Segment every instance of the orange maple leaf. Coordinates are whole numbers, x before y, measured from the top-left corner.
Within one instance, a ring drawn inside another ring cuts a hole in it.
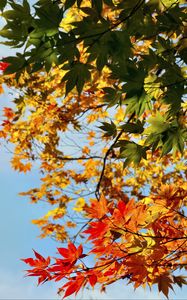
[[[91,205],[90,207],[86,207],[85,210],[87,213],[88,211],[88,216],[91,218],[95,218],[100,219],[108,212],[107,203],[106,199],[103,194],[102,194],[99,200],[99,201],[95,199],[92,199],[91,201]]]

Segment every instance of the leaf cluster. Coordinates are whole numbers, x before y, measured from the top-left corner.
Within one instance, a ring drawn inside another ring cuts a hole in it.
[[[13,97],[14,107],[4,107],[0,134],[0,138],[15,146],[11,161],[12,167],[17,171],[27,173],[39,160],[41,175],[41,185],[21,194],[29,197],[32,203],[44,202],[50,206],[48,212],[41,218],[32,222],[40,228],[42,238],[49,236],[61,243],[68,242],[67,248],[58,248],[59,258],[54,258],[54,264],[36,252],[35,257],[23,260],[32,268],[28,272],[28,276],[37,276],[40,283],[51,280],[68,279],[59,291],[64,293],[65,297],[78,292],[83,286],[101,284],[103,291],[107,285],[122,279],[128,280],[134,287],[157,284],[159,290],[167,297],[170,289],[175,285],[181,286],[187,283],[185,277],[176,275],[175,271],[186,269],[187,262],[186,251],[187,224],[186,207],[187,203],[186,168],[185,162],[187,133],[186,120],[186,8],[185,1],[163,0],[128,0],[124,1],[102,0],[67,0],[63,1],[47,0],[39,0],[32,6],[25,0],[18,4],[16,0],[1,0],[0,7],[5,24],[0,32],[4,45],[21,50],[13,56],[4,58],[1,63],[0,92],[3,92],[2,83],[18,91]],[[90,250],[85,252],[81,246],[87,242]],[[87,265],[89,257],[93,263],[91,267]]]

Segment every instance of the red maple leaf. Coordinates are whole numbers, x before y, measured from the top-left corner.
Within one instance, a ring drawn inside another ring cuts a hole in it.
[[[27,276],[35,276],[39,277],[38,280],[38,284],[39,284],[46,281],[51,280],[51,276],[49,272],[45,269],[49,266],[50,262],[50,257],[46,257],[48,258],[46,259],[41,255],[34,250],[33,249],[36,259],[31,258],[21,259],[23,261],[27,264],[34,268],[30,270],[27,270]]]
[[[60,292],[65,290],[65,293],[63,299],[67,297],[68,296],[72,295],[73,293],[77,294],[81,287],[85,286],[86,282],[87,284],[87,279],[86,277],[82,275],[78,275],[78,276],[71,278],[74,279],[68,282],[64,285],[63,286],[59,291]]]
[[[1,60],[0,65],[0,70],[4,72],[10,64],[6,62],[2,62]]]
[[[91,286],[94,287],[97,282],[97,276],[94,274],[93,274],[89,276],[88,279]]]
[[[48,256],[46,260],[44,257],[34,250],[33,251],[35,255],[36,259],[31,258],[21,259],[23,261],[27,264],[28,264],[32,267],[40,268],[44,268],[48,267],[48,266],[50,263],[50,256],[49,258]]]
[[[93,240],[98,238],[102,236],[102,238],[107,231],[108,229],[108,224],[107,224],[103,222],[99,221],[100,222],[91,222],[89,228],[83,232],[86,233],[90,235],[88,239],[89,240]]]
[[[77,260],[77,259],[85,257],[85,255],[83,253],[83,249],[82,245],[79,245],[77,249],[73,243],[69,243],[68,245],[68,249],[66,248],[58,248],[58,252],[64,257],[63,262],[67,262],[71,264],[75,264]]]
[[[4,107],[3,110],[3,115],[8,119],[12,119],[15,115],[15,113],[14,113],[12,108],[8,107]]]

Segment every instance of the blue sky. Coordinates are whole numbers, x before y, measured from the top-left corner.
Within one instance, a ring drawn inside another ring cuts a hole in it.
[[[24,269],[28,267],[19,259],[33,255],[32,248],[44,255],[50,255],[54,256],[56,253],[56,247],[60,245],[49,239],[38,239],[39,231],[36,226],[31,223],[31,220],[44,215],[47,210],[45,203],[40,203],[36,205],[30,204],[28,198],[19,196],[18,192],[25,191],[40,184],[39,175],[36,165],[33,171],[27,174],[18,173],[12,170],[10,166],[11,152],[11,145],[0,144],[0,177],[1,199],[1,208],[2,214],[0,220],[0,232],[2,241],[0,251],[0,299],[59,299],[56,293],[59,286],[59,284],[50,283],[37,287],[36,279],[32,278],[24,278]],[[146,292],[142,289],[137,289],[135,293],[133,288],[126,285],[122,282],[108,288],[107,294],[103,294],[99,293],[99,288],[94,291],[87,291],[79,293],[76,299],[151,299],[161,299],[156,292]],[[4,106],[10,106],[10,95],[5,88],[5,93],[0,96],[0,116],[2,116],[2,110]],[[3,46],[0,51],[0,56],[5,56],[5,51]]]
[[[11,155],[2,145],[0,151],[0,177],[1,199],[1,207],[0,230],[1,237],[0,258],[0,299],[59,299],[56,293],[59,284],[48,283],[37,287],[35,278],[24,278],[24,270],[27,266],[19,260],[22,258],[32,256],[32,247],[44,255],[55,255],[57,244],[50,239],[40,239],[36,237],[39,233],[37,227],[31,224],[31,220],[43,215],[47,208],[44,204],[31,205],[27,199],[18,195],[19,191],[24,191],[39,184],[39,175],[37,169],[25,175],[11,170],[9,162]],[[98,289],[95,291],[87,291],[79,293],[76,299],[164,299],[155,289],[151,292],[139,288],[134,292],[132,286],[127,286],[125,280],[108,287],[107,294],[100,294]],[[176,288],[176,295],[172,294],[170,299],[186,299],[187,287],[182,290]],[[2,95],[2,103],[6,100]]]
[[[53,241],[49,239],[40,240],[37,236],[39,235],[39,231],[35,226],[31,224],[31,220],[41,216],[46,212],[47,208],[45,204],[31,205],[27,199],[18,195],[19,192],[28,190],[30,188],[39,185],[39,171],[35,168],[31,173],[24,175],[11,170],[9,162],[11,158],[11,154],[4,145],[0,145],[0,179],[1,201],[0,233],[1,237],[0,258],[0,299],[59,299],[56,293],[60,284],[48,283],[38,287],[34,278],[24,278],[24,270],[27,266],[19,260],[22,258],[32,256],[32,248],[44,255],[55,255],[57,244]],[[144,291],[141,287],[134,292],[133,286],[127,286],[125,281],[108,287],[107,294],[100,293],[98,289],[91,291],[86,290],[78,294],[77,299],[163,299],[163,296],[158,294],[157,289],[150,292],[148,290]],[[2,114],[2,107],[10,105],[10,96],[6,90],[5,94],[0,96],[0,117]],[[186,287],[182,291],[176,287],[176,294],[171,293],[171,299],[186,299],[187,291]],[[14,52],[0,45],[0,58],[9,55]]]

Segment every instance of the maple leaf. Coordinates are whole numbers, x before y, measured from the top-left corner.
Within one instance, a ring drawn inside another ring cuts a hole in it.
[[[182,288],[183,283],[184,284],[187,285],[187,283],[186,276],[173,276],[173,280],[175,284],[176,283],[178,286]]]
[[[48,258],[46,260],[44,257],[34,250],[33,251],[35,255],[36,259],[31,258],[21,259],[23,261],[27,264],[28,264],[33,267],[40,267],[44,268],[48,266],[50,263],[50,257],[46,257]]]
[[[81,197],[77,199],[75,206],[73,209],[74,210],[78,212],[81,212],[82,211],[85,204],[85,199],[82,197]]]
[[[21,160],[22,158],[18,156],[16,158],[16,156],[12,158],[11,163],[14,169],[20,171],[18,172],[23,172],[25,173],[31,170],[32,164],[30,162],[26,163],[22,163]]]
[[[85,257],[85,255],[83,253],[83,249],[82,245],[79,245],[77,249],[73,243],[69,243],[68,246],[68,248],[57,248],[60,255],[62,255],[64,257],[63,261],[66,262],[73,264],[75,264],[77,260],[77,259]]]
[[[159,276],[157,280],[156,281],[158,282],[158,286],[159,292],[161,292],[168,298],[169,289],[172,289],[173,291],[173,285],[172,287],[173,282],[172,277],[167,274],[162,274],[164,275]]]
[[[46,260],[44,257],[34,250],[33,251],[35,255],[36,259],[31,258],[21,259],[24,262],[30,266],[34,268],[30,270],[27,270],[27,276],[37,276],[38,278],[38,284],[42,284],[41,283],[46,281],[51,280],[51,276],[49,272],[45,269],[49,266],[50,262],[50,257],[46,257],[48,258]]]
[[[88,279],[91,286],[94,287],[97,282],[97,276],[95,274],[91,274],[93,275],[90,275]]]
[[[108,224],[105,223],[101,221],[97,222],[91,222],[89,228],[84,231],[83,233],[89,234],[90,235],[88,239],[88,240],[92,240],[96,239],[100,237],[103,237],[106,232],[107,232],[108,228]]]
[[[72,295],[72,294],[77,292],[79,288],[79,286],[77,282],[68,282],[68,285],[67,285],[63,287],[67,287],[67,288],[63,297],[63,299],[67,297],[68,296]]]
[[[15,116],[15,114],[12,108],[6,107],[3,108],[4,115],[6,118],[10,120],[14,118],[13,117]]]
[[[107,205],[107,201],[103,194],[102,194],[99,200],[99,202],[97,199],[93,199],[91,200],[91,204],[90,206],[85,208],[85,211],[88,212],[88,217],[93,218],[101,219],[108,211]]]
[[[10,64],[6,62],[2,62],[1,60],[0,65],[0,70],[4,72]]]
[[[123,217],[124,215],[125,217],[125,215],[128,210],[126,203],[122,201],[119,201],[117,206],[119,211]]]
[[[67,297],[68,296],[73,295],[71,294],[75,293],[75,295],[79,292],[80,288],[84,286],[86,284],[87,278],[81,275],[79,275],[75,277],[74,276],[73,280],[71,280],[64,285],[63,286],[61,289],[62,292],[65,288],[66,289],[64,294],[63,299]]]
[[[63,260],[64,259],[55,258],[55,263],[51,266],[47,268],[47,270],[51,275],[52,273],[52,279],[56,281],[60,281],[61,280],[73,271],[73,264],[71,262]]]

